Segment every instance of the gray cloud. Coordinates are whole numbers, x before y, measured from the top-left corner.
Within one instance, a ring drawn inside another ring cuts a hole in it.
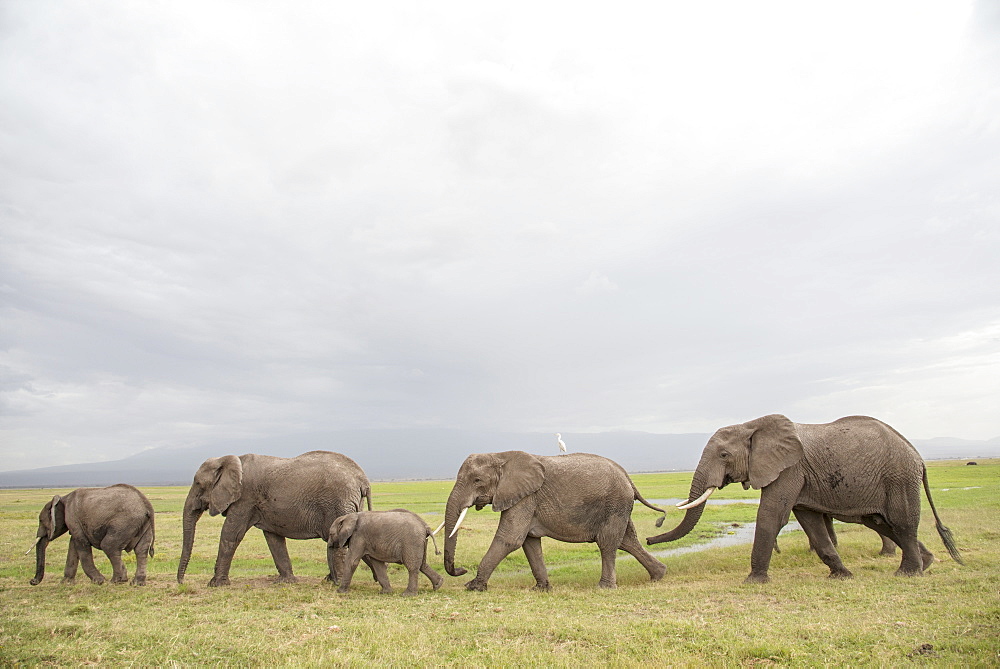
[[[163,6],[103,4],[5,5],[0,38],[0,351],[4,469],[117,457],[146,448],[321,429],[427,426],[575,432],[610,429],[710,432],[721,425],[779,411],[801,421],[824,421],[855,412],[878,415],[912,437],[990,438],[1000,434],[994,404],[1000,390],[1000,282],[998,271],[1000,67],[996,16],[987,3],[931,3],[914,12],[910,4],[846,7],[833,14],[797,3],[709,10],[654,4],[613,16],[513,5],[506,8],[385,6],[174,4]]]

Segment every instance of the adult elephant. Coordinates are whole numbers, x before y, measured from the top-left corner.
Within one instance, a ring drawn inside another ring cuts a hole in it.
[[[893,428],[871,417],[850,416],[827,424],[795,424],[783,415],[771,415],[741,424],[720,428],[707,443],[692,480],[685,516],[674,530],[646,539],[649,544],[676,540],[690,532],[700,518],[706,499],[717,489],[735,481],[762,491],[747,582],[767,582],[769,564],[777,533],[793,511],[821,560],[830,568],[830,577],[847,578],[852,574],[844,566],[834,546],[824,516],[846,522],[861,523],[900,546],[903,555],[897,575],[920,575],[934,557],[916,537],[920,518],[920,490],[922,482],[936,522],[936,528],[953,559],[962,563],[950,531],[942,525],[931,498],[925,465],[914,447]]]
[[[667,568],[640,545],[630,516],[636,499],[651,509],[663,512],[642,497],[623,468],[605,457],[583,453],[554,456],[537,456],[519,450],[470,455],[462,464],[447,502],[444,526],[446,530],[444,564],[448,575],[461,576],[467,570],[455,567],[456,533],[470,506],[479,510],[488,504],[501,513],[497,530],[490,547],[480,562],[476,577],[466,584],[466,589],[484,591],[493,571],[502,559],[519,547],[524,551],[536,582],[535,589],[548,590],[549,582],[542,554],[541,536],[572,543],[596,542],[601,552],[602,573],[599,585],[606,588],[616,588],[615,558],[618,548],[629,552],[642,564],[654,581],[661,579]]]
[[[225,518],[220,537],[217,560],[210,586],[228,585],[231,562],[235,551],[250,527],[261,528],[278,571],[278,582],[295,583],[285,539],[329,539],[329,529],[336,517],[362,510],[363,500],[367,499],[367,508],[371,511],[370,484],[363,470],[347,456],[327,451],[312,451],[293,458],[284,458],[257,454],[229,455],[207,459],[196,472],[183,509],[183,547],[177,574],[178,583],[182,583],[192,552],[196,523],[206,509],[212,517],[221,513]],[[338,569],[342,567],[344,550],[328,546],[327,559],[330,571],[327,579],[338,583]]]

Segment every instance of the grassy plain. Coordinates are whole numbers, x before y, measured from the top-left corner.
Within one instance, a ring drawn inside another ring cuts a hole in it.
[[[928,463],[933,496],[945,523],[953,530],[967,565],[952,563],[937,536],[926,501],[920,537],[942,559],[920,578],[894,578],[899,559],[878,556],[879,538],[860,526],[838,525],[841,555],[856,577],[848,581],[830,580],[801,532],[785,535],[772,562],[770,585],[744,585],[749,566],[749,544],[662,558],[669,570],[663,580],[652,584],[634,558],[619,553],[617,591],[596,589],[601,566],[596,546],[543,541],[553,589],[536,593],[523,553],[512,554],[495,572],[485,593],[466,592],[463,587],[491,539],[499,514],[471,511],[461,530],[456,563],[471,569],[463,578],[448,578],[437,593],[422,576],[419,596],[380,595],[372,579],[359,572],[346,596],[325,581],[324,547],[319,540],[288,542],[299,584],[279,585],[269,581],[275,570],[261,533],[251,529],[236,555],[228,588],[209,588],[222,518],[202,517],[185,585],[175,583],[181,539],[180,515],[185,488],[144,488],[157,512],[156,552],[146,587],[92,585],[80,571],[75,587],[60,584],[67,543],[65,536],[50,545],[47,576],[37,588],[27,584],[34,572],[32,545],[39,509],[55,490],[0,490],[0,666],[362,666],[578,666],[688,666],[898,666],[902,665],[999,666],[1000,654],[1000,460],[982,461],[976,468],[953,462]],[[373,483],[374,508],[409,507],[437,527],[452,482]],[[686,544],[732,530],[732,524],[753,521],[756,506],[740,504],[710,507]],[[691,474],[635,474],[638,489],[649,499],[685,498]],[[656,513],[637,504],[633,517],[641,538],[655,533]],[[716,497],[756,499],[760,493],[729,486]],[[397,566],[389,572],[397,593],[405,586],[405,572]],[[442,558],[429,549],[430,564],[443,574]],[[97,567],[110,574],[107,558],[96,552]],[[675,524],[681,513],[673,511],[664,526]]]

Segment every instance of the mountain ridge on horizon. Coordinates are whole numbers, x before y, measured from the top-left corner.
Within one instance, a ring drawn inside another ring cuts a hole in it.
[[[520,450],[543,455],[558,455],[554,433],[518,433],[439,428],[387,428],[307,432],[277,436],[218,440],[195,446],[151,448],[116,460],[0,472],[0,488],[19,488],[101,486],[120,482],[138,485],[188,485],[198,467],[206,458],[227,454],[262,453],[289,458],[311,450],[330,450],[343,453],[358,462],[372,481],[407,480],[451,480],[469,453]],[[696,433],[669,434],[634,431],[616,431],[593,433],[562,433],[570,452],[591,452],[615,460],[631,473],[662,471],[693,471],[710,434]],[[988,440],[972,440],[944,437],[912,441],[924,459],[1000,457],[1000,437]]]

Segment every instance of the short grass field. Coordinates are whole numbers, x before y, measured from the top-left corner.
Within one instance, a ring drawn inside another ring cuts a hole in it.
[[[600,557],[594,544],[569,545],[543,539],[552,590],[537,593],[522,552],[511,554],[495,572],[485,593],[464,590],[491,538],[499,515],[487,510],[470,512],[460,532],[456,563],[471,570],[434,593],[422,575],[417,597],[401,597],[406,575],[400,566],[389,571],[397,593],[383,596],[367,572],[360,570],[346,596],[325,581],[325,548],[320,540],[288,542],[299,583],[281,586],[270,581],[275,570],[261,533],[251,528],[233,561],[230,588],[208,588],[222,519],[204,516],[198,526],[194,553],[184,586],[174,580],[181,546],[181,509],[187,488],[144,488],[156,511],[156,549],[146,587],[93,585],[80,570],[75,586],[60,584],[68,537],[50,544],[46,579],[35,588],[28,584],[34,570],[33,544],[40,507],[58,490],[0,490],[0,666],[572,666],[918,666],[1000,666],[1000,460],[980,460],[978,467],[956,462],[930,462],[929,473],[934,499],[946,525],[953,530],[966,564],[953,563],[939,540],[925,500],[920,539],[941,559],[921,578],[895,578],[898,559],[878,556],[879,537],[861,526],[837,524],[842,557],[855,579],[831,580],[799,531],[782,536],[767,585],[744,585],[751,546],[734,546],[661,558],[669,568],[663,580],[652,584],[636,560],[619,553],[617,590],[599,590]],[[375,509],[405,507],[420,513],[433,528],[440,523],[450,481],[373,483]],[[754,519],[755,505],[711,506],[686,544],[700,542]],[[686,498],[690,473],[633,475],[640,491],[649,499]],[[656,513],[637,504],[633,517],[641,538],[655,534]],[[729,486],[716,497],[756,499],[760,492]],[[442,557],[429,548],[429,564],[444,575]],[[108,559],[96,551],[97,566],[109,576]],[[673,526],[683,513],[674,510],[663,527]],[[652,547],[669,550],[683,542]]]

